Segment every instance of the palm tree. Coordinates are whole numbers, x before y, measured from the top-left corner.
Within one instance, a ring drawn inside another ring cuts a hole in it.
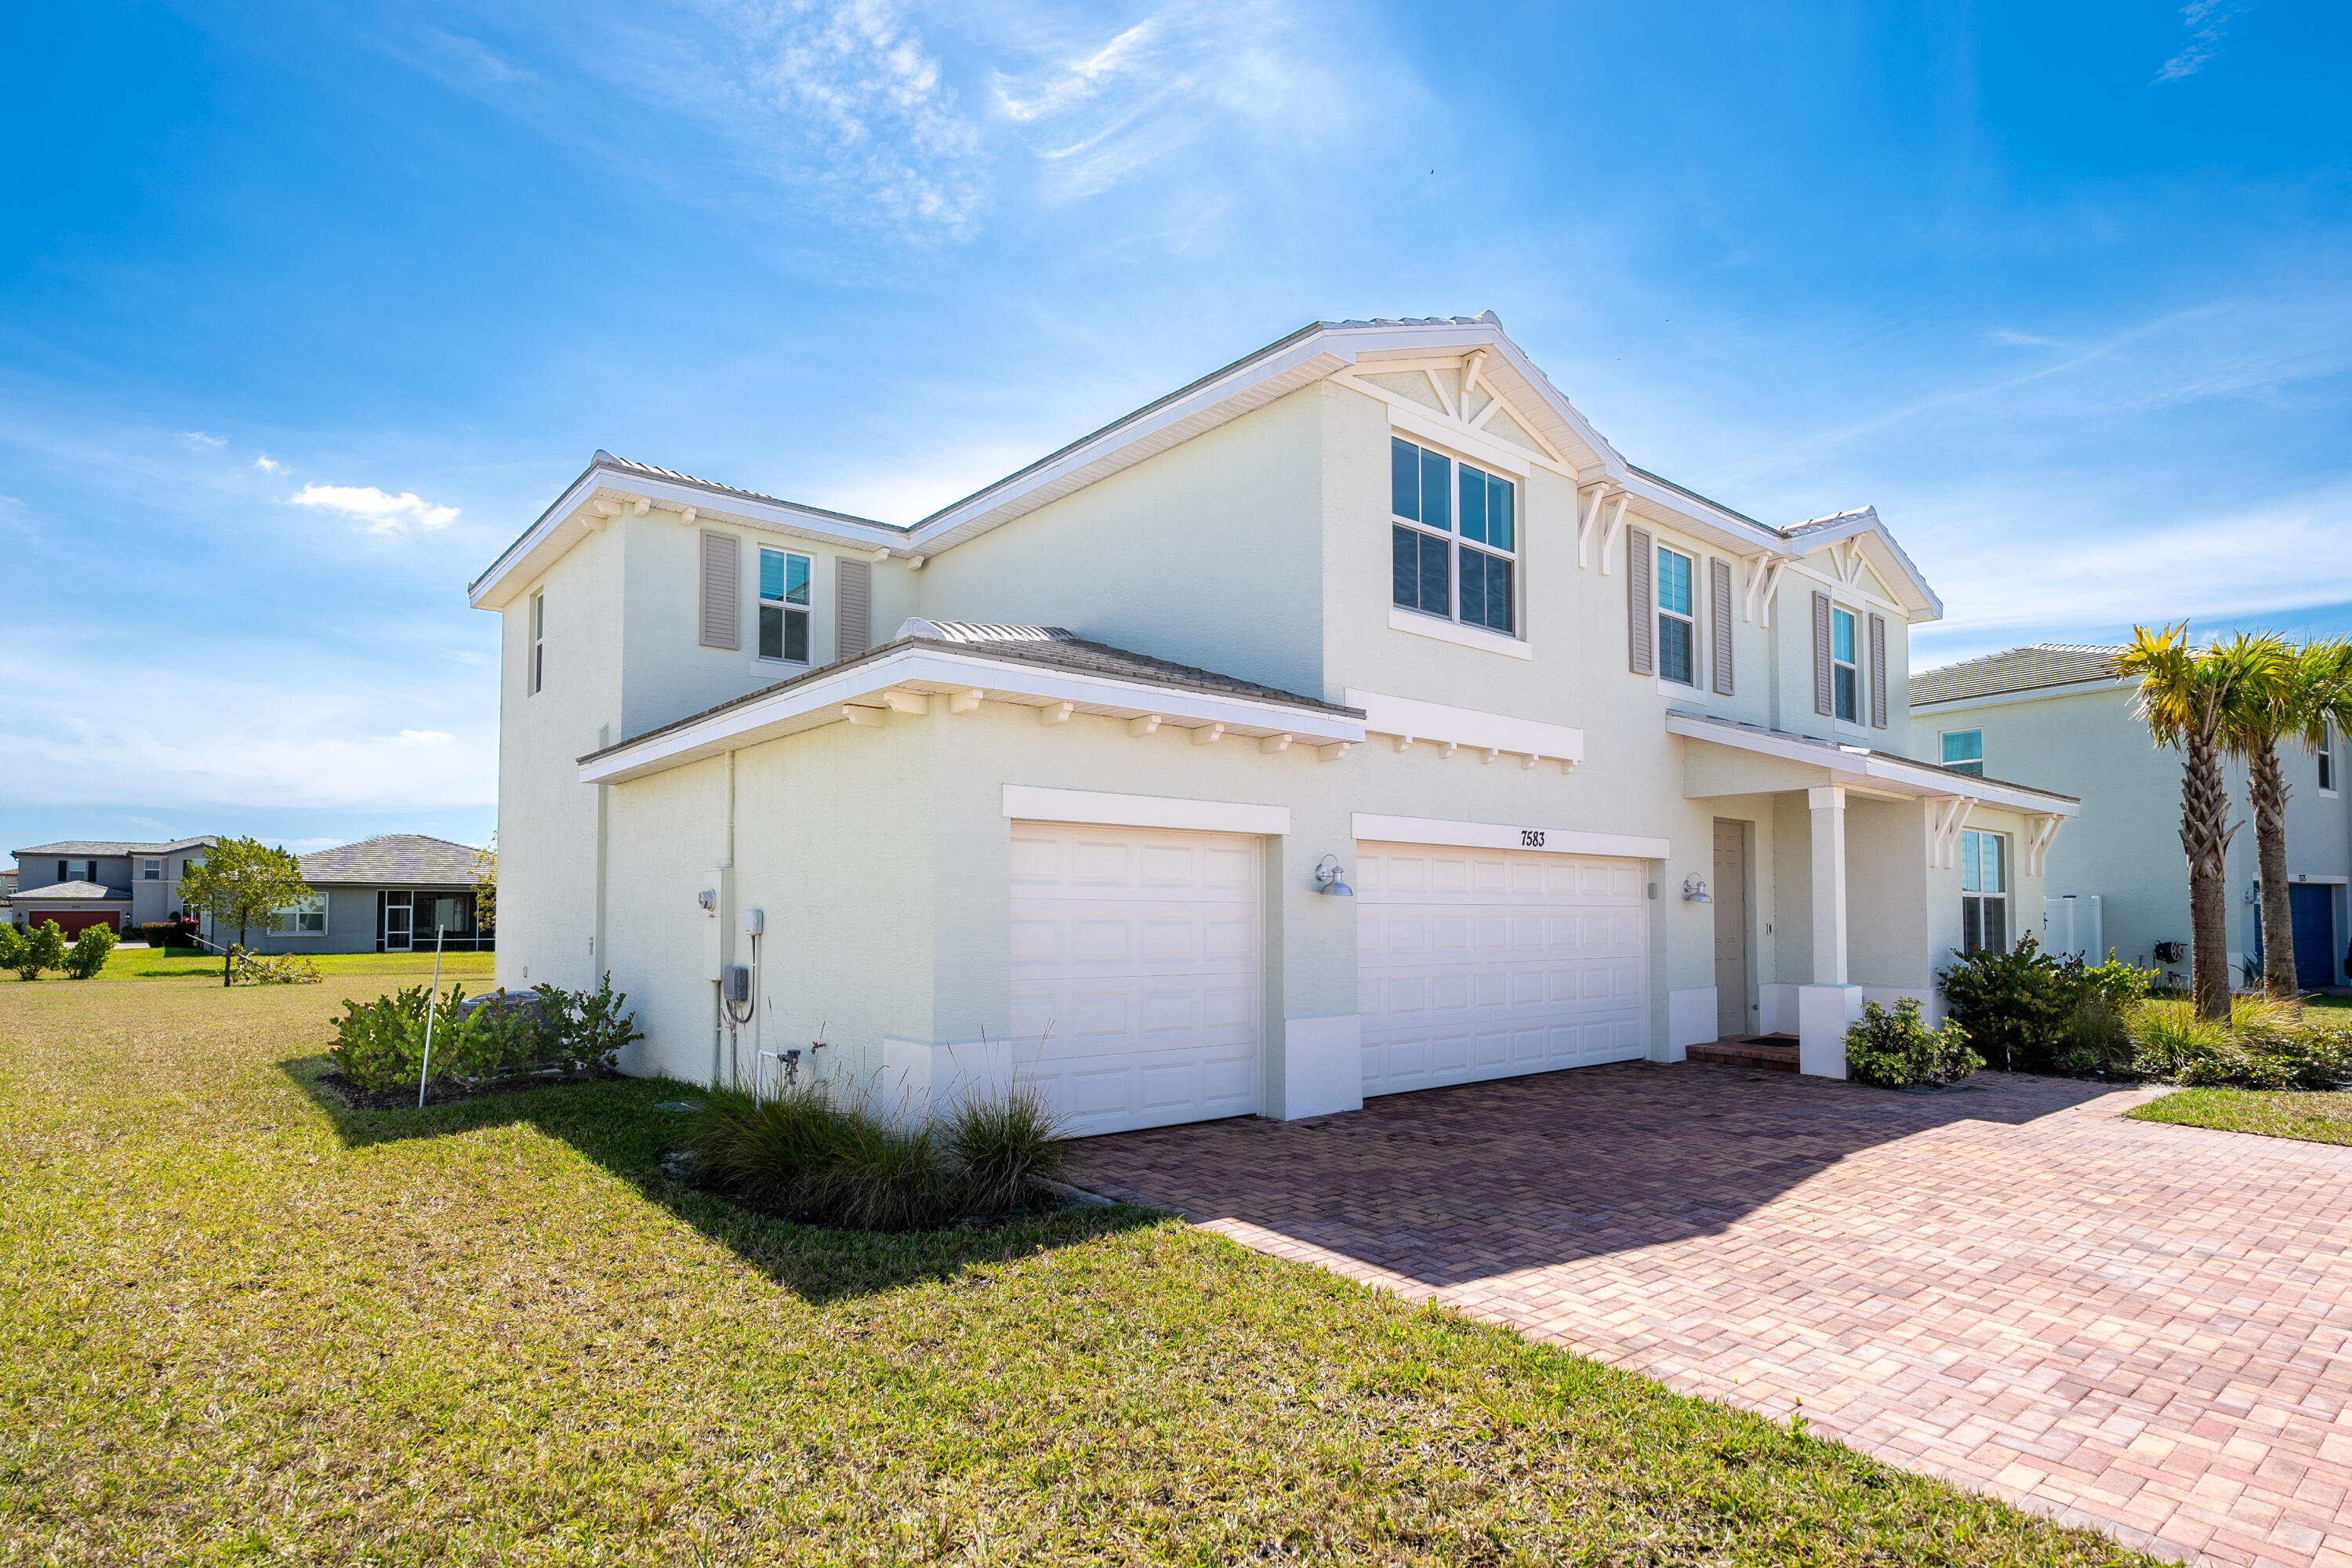
[[[2276,643],[2244,637],[2200,650],[2189,646],[2186,624],[2156,631],[2136,626],[2131,642],[2112,657],[2111,668],[2117,678],[2139,681],[2137,710],[2158,743],[2185,752],[2180,838],[2188,858],[2192,942],[2192,991],[2199,1017],[2227,1021],[2231,997],[2226,931],[2226,853],[2238,826],[2228,822],[2229,803],[2221,762],[2222,747],[2252,689],[2263,683],[2277,659]]]
[[[2300,991],[2294,952],[2292,903],[2287,881],[2284,813],[2290,792],[2277,754],[2280,742],[2300,739],[2309,751],[2326,745],[2330,724],[2342,728],[2352,715],[2352,646],[2339,640],[2291,648],[2278,638],[2263,638],[2275,651],[2262,677],[2248,691],[2222,741],[2225,751],[2246,763],[2257,842],[2265,987],[2274,995],[2292,996]]]

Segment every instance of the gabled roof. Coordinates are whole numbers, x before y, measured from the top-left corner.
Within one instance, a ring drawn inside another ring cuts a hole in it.
[[[1909,679],[1910,699],[1913,706],[2088,682],[2115,680],[2109,661],[2121,649],[2109,646],[2046,644],[2018,647],[1915,674]]]
[[[128,889],[114,889],[96,883],[78,879],[26,889],[21,889],[11,897],[20,902],[98,901],[128,902],[131,895]]]
[[[1870,505],[1806,521],[1778,531],[1797,549],[1807,553],[1853,539],[1865,562],[1900,601],[1914,620],[1941,618],[1944,604]]]
[[[393,885],[467,886],[473,882],[477,848],[427,836],[397,834],[379,837],[299,857],[303,880],[312,885]]]
[[[29,856],[61,856],[71,858],[148,856],[216,846],[217,838],[214,836],[201,836],[174,841],[153,843],[128,841],[65,841],[17,849],[14,853],[19,858]]]

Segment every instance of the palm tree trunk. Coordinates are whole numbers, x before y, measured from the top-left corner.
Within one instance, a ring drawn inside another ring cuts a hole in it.
[[[2273,745],[2263,747],[2249,760],[2249,779],[2257,843],[2263,929],[2263,945],[2265,987],[2275,996],[2291,997],[2300,994],[2294,951],[2292,901],[2287,882],[2284,812],[2289,791]]]
[[[2180,833],[2189,866],[2192,932],[2192,991],[2198,1017],[2224,1022],[2229,1018],[2231,992],[2226,932],[2226,851],[2235,830],[2228,822],[2228,798],[2218,750],[2210,737],[2193,734],[2187,738],[2188,756],[2183,775],[2183,813]]]

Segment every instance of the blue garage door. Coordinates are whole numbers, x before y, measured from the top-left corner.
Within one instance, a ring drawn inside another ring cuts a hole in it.
[[[2337,973],[2337,946],[2332,921],[2333,888],[2326,885],[2296,884],[2289,888],[2294,931],[2294,945],[2298,984],[2306,990],[2335,984]]]

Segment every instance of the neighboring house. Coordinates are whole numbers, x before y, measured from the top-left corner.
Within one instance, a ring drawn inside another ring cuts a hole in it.
[[[1953,765],[2021,778],[2084,798],[2084,821],[2053,846],[2046,883],[2049,941],[2057,949],[2117,956],[2187,981],[2190,934],[2186,857],[2179,839],[2183,753],[2158,747],[2134,709],[2137,689],[2107,674],[2112,647],[2044,645],[2017,648],[1915,675],[1910,690],[1915,730],[1923,753]],[[2291,743],[2280,759],[2291,790],[2287,812],[2287,848],[2298,977],[2307,988],[2343,983],[2352,867],[2352,823],[2339,782],[2347,761],[2340,737],[2316,754]],[[2259,985],[2260,920],[2257,849],[2243,766],[2229,768],[2233,820],[2242,821],[2228,855],[2228,938],[2237,983]]]
[[[301,871],[314,896],[303,904],[283,911],[278,931],[249,934],[248,942],[257,952],[344,952],[431,951],[440,931],[446,951],[490,951],[496,946],[492,932],[480,929],[476,918],[475,847],[425,836],[396,833],[300,856]]]
[[[170,919],[178,910],[177,883],[188,865],[201,861],[216,838],[206,836],[163,843],[112,841],[69,841],[16,849],[17,886],[6,894],[10,918],[18,924],[34,926],[53,919],[68,936],[97,923],[110,924],[119,933],[135,937],[139,924]]]
[[[1960,817],[2013,868],[1991,917],[2006,931],[2041,903],[2041,857],[2074,799],[1911,760],[1906,629],[1942,606],[1873,510],[1772,528],[1629,465],[1486,317],[1316,324],[1171,395],[906,529],[800,505],[599,454],[469,590],[474,605],[503,615],[500,983],[588,985],[608,971],[646,1034],[630,1070],[747,1080],[776,1052],[824,1040],[824,1071],[919,1105],[1017,1074],[1041,1085],[1081,1133],[1249,1112],[1289,1119],[1358,1107],[1368,1095],[1607,1061],[1678,1059],[1688,1046],[1766,1030],[1800,1034],[1805,1071],[1843,1074],[1843,1034],[1866,997],[1933,996],[1934,974],[1987,900],[1961,890]]]

